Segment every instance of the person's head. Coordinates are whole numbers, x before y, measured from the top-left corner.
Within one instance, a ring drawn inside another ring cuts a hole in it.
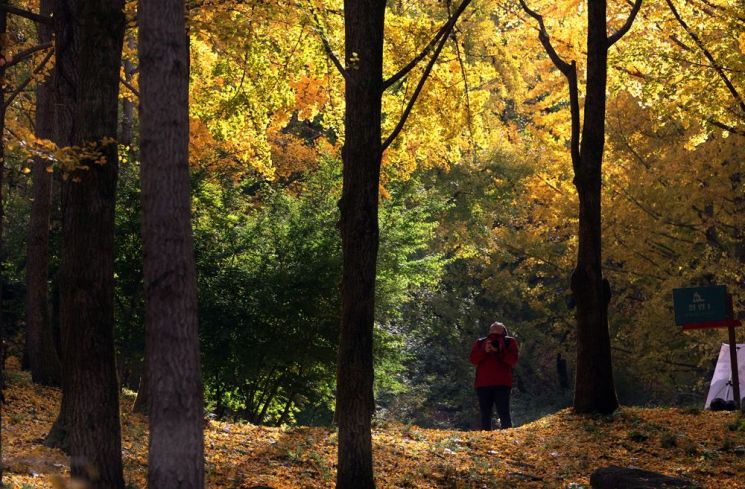
[[[497,335],[504,336],[508,333],[504,324],[498,321],[496,321],[490,325],[489,331],[489,335]]]

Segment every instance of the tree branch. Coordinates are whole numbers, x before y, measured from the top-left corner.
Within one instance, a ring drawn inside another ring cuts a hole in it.
[[[571,135],[570,146],[572,161],[576,171],[580,160],[580,110],[578,88],[576,69],[576,62],[573,60],[570,65],[570,69],[565,74],[568,81],[570,100],[571,128]]]
[[[120,77],[120,82],[128,89],[137,97],[139,98],[140,94],[138,90],[129,82],[125,79]]]
[[[539,39],[550,58],[555,65],[564,75],[568,77],[568,73],[573,69],[572,64],[568,63],[561,58],[555,50],[551,43],[543,21],[543,17],[535,11],[528,7],[524,0],[519,0],[521,6],[526,13],[537,21],[539,25]]]
[[[475,158],[476,150],[476,146],[474,138],[473,123],[473,116],[471,108],[469,83],[465,65],[461,51],[457,39],[458,29],[454,28],[452,32],[452,39],[457,59],[459,64],[464,85],[464,93],[469,139],[469,144],[472,154],[472,158]],[[448,0],[448,12],[450,9],[450,1]]]
[[[39,51],[51,48],[54,45],[51,42],[38,45],[23,51],[14,56],[10,62],[6,63],[5,68],[9,68],[29,58],[35,53]]]
[[[548,34],[546,30],[542,15],[531,9],[527,5],[524,0],[519,0],[520,4],[525,12],[537,21],[539,26],[539,39],[545,50],[556,67],[567,79],[569,87],[571,120],[571,154],[572,160],[575,170],[580,161],[580,111],[576,65],[575,61],[568,63],[561,58],[552,45]]]
[[[724,130],[736,135],[745,137],[745,131],[739,129],[735,127],[721,122],[712,118],[707,117],[707,118],[703,119],[710,124]]]
[[[347,79],[347,72],[334,52],[326,36],[319,17],[315,8],[314,8],[311,0],[309,0],[308,3],[312,18],[315,25],[315,29],[319,36],[322,42],[322,44],[327,55],[331,60],[334,65],[345,80]]]
[[[32,74],[28,77],[9,95],[8,99],[4,102],[3,106],[3,110],[7,110],[10,106],[13,101],[25,88],[30,82],[36,74],[40,73],[44,68],[44,67],[54,54],[54,51],[49,51],[37,67],[33,70]]]
[[[38,14],[16,7],[5,4],[0,4],[0,11],[4,11],[10,14],[26,18],[39,23],[51,25],[52,23],[52,19],[51,17]]]
[[[628,32],[632,25],[639,11],[642,4],[642,0],[635,0],[635,1],[628,17],[624,25],[617,31],[612,35],[608,37],[607,46],[610,47]]]
[[[387,148],[398,135],[401,131],[430,73],[437,59],[449,36],[449,34],[441,37],[439,42],[418,83],[416,88],[399,121],[395,128],[382,144],[382,148],[381,153],[387,149]]]
[[[743,98],[734,86],[722,68],[716,61],[711,53],[706,47],[698,36],[692,31],[688,25],[682,18],[677,10],[671,0],[665,0],[671,11],[678,22],[699,48],[707,59],[711,64],[712,68],[716,71],[720,78],[724,83],[728,90],[735,99],[744,115],[745,115],[745,101]]]
[[[415,57],[406,65],[393,75],[383,82],[382,92],[404,77],[436,46],[443,36],[448,36],[453,29],[459,17],[468,6],[472,0],[463,0],[453,15],[449,17],[448,21],[441,27],[435,35],[419,54]]]
[[[702,120],[714,126],[739,136],[745,137],[745,130],[736,127],[725,123],[713,118],[709,116],[703,116],[696,112],[681,104],[677,104],[677,107],[687,113],[693,114],[698,117],[702,117]]]

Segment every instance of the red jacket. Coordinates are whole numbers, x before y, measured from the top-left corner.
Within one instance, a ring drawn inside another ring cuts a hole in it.
[[[518,345],[516,339],[512,337],[505,337],[506,348],[500,352],[491,352],[487,353],[484,349],[484,342],[493,340],[499,338],[495,335],[491,335],[487,337],[479,339],[474,344],[470,356],[470,362],[476,365],[476,372],[475,387],[500,386],[512,386],[512,371],[514,366],[518,360]]]

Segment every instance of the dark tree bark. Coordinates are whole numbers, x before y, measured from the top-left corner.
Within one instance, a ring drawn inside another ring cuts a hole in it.
[[[566,361],[559,352],[557,355],[556,363],[557,373],[559,384],[562,389],[569,389],[569,378],[568,374]]]
[[[132,412],[143,414],[148,414],[149,400],[147,373],[147,359],[145,359],[142,372],[140,376],[137,395],[132,406]]]
[[[139,4],[140,128],[142,205],[142,230],[144,249],[144,281],[146,304],[146,360],[150,425],[148,486],[153,489],[173,488],[200,489],[204,488],[203,406],[197,321],[196,279],[191,222],[190,180],[188,162],[188,107],[189,51],[183,0],[141,0]]]
[[[122,119],[119,143],[123,145],[131,148],[133,140],[135,105],[131,99],[125,98],[122,102]],[[125,59],[123,63],[125,81],[131,85],[133,78],[135,71],[135,66],[130,59]],[[129,33],[126,38],[126,42],[129,49],[134,49],[134,38]]]
[[[577,335],[577,362],[574,401],[574,407],[577,412],[592,412],[611,413],[618,407],[613,378],[608,319],[608,307],[610,299],[610,287],[602,272],[601,235],[601,183],[604,143],[607,66],[606,0],[593,0],[588,3],[587,64],[586,90],[579,161],[574,163],[575,176],[574,181],[579,197],[579,231],[577,264],[571,278],[571,289],[576,301]]]
[[[0,68],[0,257],[2,256],[3,244],[4,210],[3,188],[5,163],[5,147],[4,143],[5,125],[5,94],[2,88],[5,84],[5,68],[4,65]],[[0,434],[2,427],[4,400],[4,392],[5,382],[4,378],[5,360],[5,331],[2,307],[3,298],[4,276],[0,260]],[[0,42],[6,38],[7,28],[7,13],[4,9],[0,14]],[[0,436],[0,488],[2,485],[3,472],[2,455],[2,436]],[[5,57],[5,50],[6,46],[0,44],[0,56]],[[7,0],[0,0],[0,5],[7,5]]]
[[[338,461],[336,487],[342,489],[367,489],[375,487],[372,463],[371,419],[374,410],[373,383],[373,331],[376,267],[379,238],[378,212],[379,180],[382,151],[381,124],[382,71],[385,0],[345,0],[345,57],[347,64],[345,94],[345,140],[342,152],[343,166],[343,193],[339,204],[341,212],[339,225],[342,237],[343,273],[341,285],[342,313],[338,360],[336,409],[339,428]]]
[[[71,476],[85,480],[91,488],[123,489],[118,393],[113,338],[114,308],[114,209],[118,165],[116,139],[119,77],[124,27],[123,0],[57,0],[55,7],[56,67],[55,78],[57,102],[56,138],[59,145],[71,147],[79,158],[77,167],[66,172],[62,187],[63,234],[60,270],[60,323],[62,339],[63,393],[61,412],[48,441],[65,444],[71,458]],[[82,153],[79,148],[94,149],[94,155]]]
[[[524,0],[520,0],[522,8],[539,23],[539,38],[552,61],[567,79],[570,93],[571,127],[571,155],[574,171],[574,182],[579,198],[579,219],[577,264],[571,278],[571,287],[576,307],[577,333],[577,358],[574,399],[574,410],[580,413],[612,413],[618,406],[614,385],[608,319],[608,306],[611,294],[609,282],[602,275],[601,230],[601,183],[605,125],[607,66],[607,49],[629,30],[641,5],[641,0],[636,1],[625,24],[611,36],[607,35],[606,0],[589,0],[588,5],[587,61],[587,76],[585,90],[584,121],[580,123],[579,97],[575,62],[567,63],[555,51],[546,32],[542,16],[528,7]]]
[[[62,380],[61,367],[55,346],[50,314],[50,308],[48,292],[49,244],[49,230],[52,200],[52,174],[45,169],[52,163],[38,156],[34,158],[32,174],[33,199],[29,221],[27,251],[26,278],[27,290],[26,313],[27,342],[32,380],[42,385],[59,386]],[[52,79],[48,79],[36,86],[36,106],[35,121],[36,137],[44,139],[53,139],[54,119],[54,100]],[[52,41],[52,30],[50,25],[38,24],[39,43],[46,43]],[[40,14],[48,15],[52,12],[53,0],[40,0]]]
[[[336,488],[366,489],[375,487],[372,458],[371,419],[375,406],[374,398],[373,337],[376,271],[379,237],[378,209],[380,169],[382,153],[401,131],[433,66],[459,17],[471,1],[463,0],[456,11],[440,29],[423,50],[405,66],[385,81],[382,70],[386,0],[344,0],[345,28],[345,68],[334,55],[327,40],[322,38],[326,51],[345,79],[345,143],[342,151],[343,167],[343,190],[339,205],[341,213],[339,224],[342,239],[343,269],[341,285],[342,308],[337,372],[336,417],[339,428],[338,458]],[[381,108],[382,92],[402,79],[421,61],[431,53],[430,59],[398,123],[390,135],[382,141],[381,126]]]

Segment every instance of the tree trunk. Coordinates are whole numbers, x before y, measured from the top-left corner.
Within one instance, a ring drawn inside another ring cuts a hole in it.
[[[276,426],[281,426],[286,423],[290,413],[290,410],[294,402],[295,391],[293,387],[288,396],[284,407],[281,414],[276,423]]]
[[[26,272],[27,296],[26,308],[27,338],[30,367],[33,381],[42,385],[59,386],[62,380],[61,367],[55,346],[51,320],[48,292],[49,254],[49,231],[52,200],[52,174],[45,169],[52,163],[38,156],[34,158],[32,173],[33,199],[29,221]],[[43,139],[53,139],[54,97],[52,80],[49,78],[36,86],[36,110],[35,119],[36,137]],[[52,30],[50,26],[38,24],[39,43],[46,43],[52,41]],[[47,16],[51,14],[53,7],[53,0],[40,0],[40,13]]]
[[[135,108],[134,102],[129,98],[122,99],[122,117],[121,130],[119,140],[120,144],[129,147],[128,151],[131,153],[131,147],[133,143],[134,116]],[[123,63],[125,81],[132,84],[135,67],[131,60],[125,59]],[[134,46],[134,37],[128,33],[126,40],[128,48],[133,50]]]
[[[2,304],[3,300],[4,275],[2,267],[3,233],[4,215],[3,192],[5,157],[4,137],[5,133],[5,95],[3,87],[5,86],[5,70],[4,65],[0,69],[0,487],[4,486],[2,482],[3,474],[2,451],[2,418],[4,402],[4,394],[5,380],[4,376],[5,366],[5,330]],[[3,10],[0,14],[0,43],[7,37],[7,12]],[[5,57],[5,46],[0,44],[0,56]],[[7,0],[0,0],[0,3],[7,4]]]
[[[604,136],[608,44],[606,26],[606,0],[591,0],[588,4],[587,69],[585,108],[579,161],[575,163],[575,184],[579,198],[579,240],[577,264],[572,276],[571,287],[576,303],[577,335],[577,359],[574,402],[576,412],[612,413],[618,406],[613,379],[611,353],[608,326],[608,306],[610,299],[610,286],[602,275],[601,240],[601,183]]]
[[[92,157],[76,150],[80,166],[67,172],[62,186],[63,232],[60,271],[60,322],[62,338],[63,396],[61,412],[55,429],[65,435],[71,462],[71,476],[87,481],[90,488],[121,489],[124,485],[122,470],[118,391],[115,364],[113,332],[114,316],[114,209],[118,165],[116,144],[110,143],[116,139],[119,77],[124,27],[123,0],[58,0],[55,7],[56,45],[57,140],[59,145],[95,149],[96,154]]]
[[[372,462],[371,417],[374,411],[373,382],[373,333],[376,267],[379,240],[378,213],[379,180],[381,157],[381,122],[382,62],[385,4],[384,0],[346,0],[344,4],[345,12],[345,59],[347,63],[345,93],[345,143],[342,151],[343,165],[343,190],[340,205],[341,215],[339,225],[342,237],[343,271],[341,286],[342,313],[338,359],[336,410],[339,429],[337,481],[337,489],[366,489],[375,487]]]
[[[177,487],[181,489],[202,489],[204,484],[203,421],[203,394],[201,381],[197,313],[196,279],[191,222],[190,177],[188,163],[188,107],[189,51],[183,0],[141,0],[139,6],[140,118],[142,209],[142,230],[144,249],[144,283],[146,303],[146,346],[150,429],[148,486],[152,489]]]
[[[148,410],[150,399],[148,391],[147,368],[147,359],[145,359],[143,370],[141,374],[136,398],[132,406],[132,413],[148,414]]]

